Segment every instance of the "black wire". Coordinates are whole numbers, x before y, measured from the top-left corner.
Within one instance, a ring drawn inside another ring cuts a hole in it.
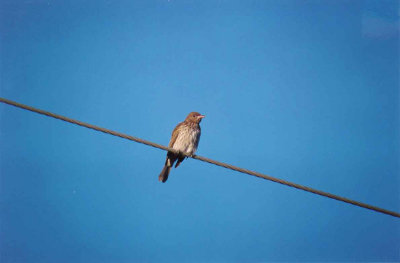
[[[400,213],[395,212],[360,202],[336,195],[297,184],[263,174],[228,164],[217,161],[204,157],[195,155],[193,156],[185,155],[188,157],[226,168],[275,182],[302,190],[333,199],[357,206],[368,209],[385,214],[400,218]],[[42,110],[26,105],[15,102],[4,98],[0,98],[0,102],[44,115],[68,122],[84,127],[123,138],[167,151],[178,153],[178,151],[168,147],[135,137],[86,123],[66,117]]]

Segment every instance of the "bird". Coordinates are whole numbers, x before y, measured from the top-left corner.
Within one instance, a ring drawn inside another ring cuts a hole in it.
[[[165,183],[167,180],[171,169],[176,160],[175,168],[177,168],[186,156],[181,154],[182,153],[193,156],[197,149],[199,142],[201,133],[200,122],[206,116],[196,112],[192,112],[187,115],[185,120],[177,125],[174,129],[168,146],[173,149],[179,151],[179,154],[174,153],[169,151],[166,158],[165,164],[159,176],[159,181]]]

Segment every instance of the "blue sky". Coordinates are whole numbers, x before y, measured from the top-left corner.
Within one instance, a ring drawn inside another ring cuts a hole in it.
[[[18,1],[5,0],[0,2],[0,96],[9,99],[162,144],[167,145],[173,128],[192,110],[207,115],[202,124],[202,136],[197,154],[395,211],[400,211],[399,140],[399,1]],[[400,261],[400,221],[395,218],[190,159],[172,171],[168,183],[162,184],[156,180],[166,157],[163,151],[1,104],[0,180],[0,255],[3,262],[254,262],[281,261]]]

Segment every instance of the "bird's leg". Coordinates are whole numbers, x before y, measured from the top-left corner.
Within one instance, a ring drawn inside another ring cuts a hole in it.
[[[186,156],[183,152],[179,151],[178,150],[177,157],[178,160],[175,166],[176,169],[180,164],[186,157]]]
[[[181,159],[182,159],[182,160],[186,158],[186,156],[184,152],[180,151],[179,150],[177,154],[178,160]]]

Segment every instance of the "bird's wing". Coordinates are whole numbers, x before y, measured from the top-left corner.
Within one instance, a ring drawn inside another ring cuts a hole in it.
[[[200,139],[201,133],[201,129],[199,125],[198,126],[198,132],[196,136],[195,143],[195,151],[197,150]]]
[[[178,124],[174,129],[172,133],[172,135],[169,143],[169,147],[172,148],[179,134],[179,131],[181,127],[183,124],[183,122],[182,122]]]

